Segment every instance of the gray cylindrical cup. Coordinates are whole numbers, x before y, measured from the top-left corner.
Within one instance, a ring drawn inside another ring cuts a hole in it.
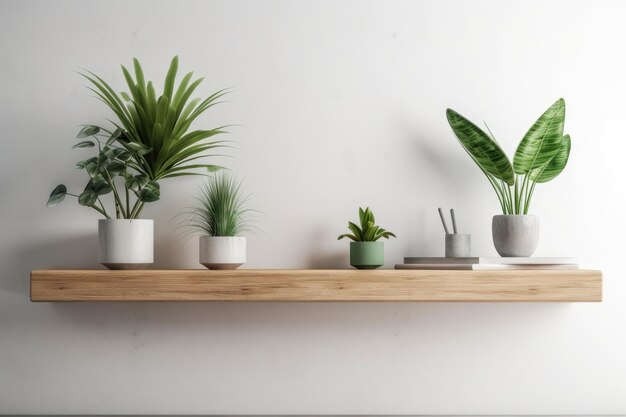
[[[445,257],[471,257],[471,234],[445,234]]]

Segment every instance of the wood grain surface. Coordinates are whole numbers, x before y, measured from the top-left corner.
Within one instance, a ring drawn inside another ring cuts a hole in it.
[[[482,302],[524,302],[528,301],[597,302],[602,301],[602,275],[600,271],[588,270],[503,270],[499,271],[405,270],[263,270],[242,269],[231,271],[187,270],[145,270],[123,271],[95,270],[34,270],[31,274],[31,301],[281,301],[290,302],[313,301],[353,302],[360,301],[447,301]]]

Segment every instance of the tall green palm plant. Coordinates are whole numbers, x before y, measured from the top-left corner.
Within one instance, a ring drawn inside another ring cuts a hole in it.
[[[571,140],[569,135],[564,135],[565,109],[565,101],[561,98],[546,110],[537,120],[528,131],[519,144],[511,163],[489,130],[489,135],[463,116],[451,109],[447,109],[446,115],[449,123],[459,142],[485,175],[495,191],[500,202],[503,214],[527,214],[536,184],[548,182],[560,174],[567,164],[571,148]]]
[[[214,93],[204,100],[197,98],[189,100],[203,78],[192,80],[193,72],[186,74],[175,88],[179,57],[175,56],[172,60],[166,76],[162,93],[158,98],[152,81],[146,82],[142,67],[136,57],[133,61],[135,78],[122,64],[122,69],[129,91],[117,93],[100,77],[89,71],[81,74],[93,85],[89,88],[117,115],[118,122],[112,122],[122,131],[117,140],[130,151],[138,155],[132,162],[134,168],[143,173],[149,180],[156,181],[160,179],[199,174],[196,169],[204,169],[214,171],[222,167],[198,161],[207,157],[206,151],[223,146],[224,141],[209,141],[205,140],[225,132],[223,126],[208,130],[199,130],[189,131],[192,124],[201,114],[216,104],[227,91],[221,90]]]

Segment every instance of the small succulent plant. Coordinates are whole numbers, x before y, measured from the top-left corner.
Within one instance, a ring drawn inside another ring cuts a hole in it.
[[[375,224],[375,217],[369,207],[364,210],[359,208],[360,227],[352,222],[348,222],[348,229],[352,232],[347,234],[343,234],[338,237],[338,241],[344,238],[348,238],[356,242],[374,242],[382,238],[397,237],[391,232],[386,230]]]

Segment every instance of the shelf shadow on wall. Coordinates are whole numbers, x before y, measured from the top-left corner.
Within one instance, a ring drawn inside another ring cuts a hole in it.
[[[46,306],[47,314],[89,337],[106,339],[115,335],[117,347],[126,346],[139,350],[146,348],[156,349],[164,336],[174,345],[185,346],[189,343],[200,345],[217,341],[230,341],[236,349],[253,344],[259,349],[276,349],[268,345],[269,340],[287,338],[293,344],[306,346],[322,341],[326,344],[338,343],[363,344],[373,339],[387,347],[395,345],[397,349],[427,352],[431,349],[448,350],[460,343],[481,344],[485,346],[496,345],[503,340],[517,340],[521,330],[531,338],[567,319],[572,311],[572,305],[552,303],[364,303],[254,303],[247,302],[177,303],[117,303],[106,302],[102,303],[51,303]],[[476,334],[482,335],[478,342]]]

